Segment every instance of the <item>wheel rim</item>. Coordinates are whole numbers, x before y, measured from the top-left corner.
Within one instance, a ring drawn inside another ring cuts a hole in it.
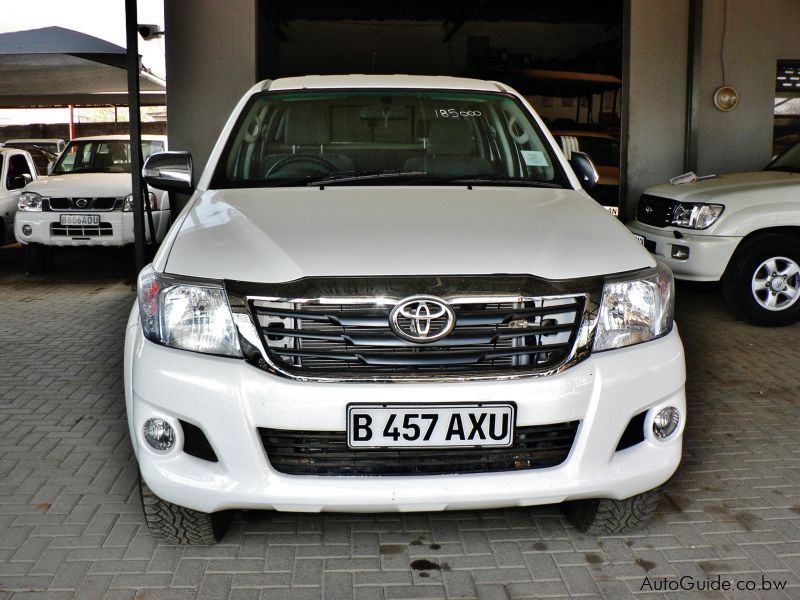
[[[800,297],[800,265],[792,259],[781,256],[765,259],[754,271],[751,282],[751,288],[754,299],[763,309],[771,311],[780,311],[785,310],[794,305]]]

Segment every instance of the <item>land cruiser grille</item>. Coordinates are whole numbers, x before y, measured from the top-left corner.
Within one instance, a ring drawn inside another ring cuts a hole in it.
[[[489,302],[474,300],[451,303],[456,319],[454,330],[441,340],[422,344],[404,340],[390,329],[389,318],[392,306],[376,303],[334,304],[290,303],[253,300],[252,307],[265,347],[276,363],[290,371],[317,373],[415,373],[470,372],[508,370],[546,370],[561,364],[570,354],[581,319],[584,303],[581,296],[565,296],[554,298],[531,299],[524,302]]]
[[[676,201],[665,198],[643,194],[640,199],[637,212],[637,220],[642,223],[658,227],[666,227],[670,225],[675,207],[678,203]]]
[[[512,447],[488,447],[437,449],[349,449],[345,432],[279,430],[259,428],[259,434],[272,467],[279,472],[296,475],[427,475],[508,471],[554,467],[567,459],[575,438],[579,421],[543,425],[517,427]]]
[[[121,208],[123,199],[114,197],[50,197],[44,199],[43,208],[46,211],[110,211],[116,208]]]
[[[98,225],[87,225],[83,226],[69,225],[62,225],[58,223],[51,223],[51,235],[55,237],[100,237],[114,235],[111,223],[101,223]]]

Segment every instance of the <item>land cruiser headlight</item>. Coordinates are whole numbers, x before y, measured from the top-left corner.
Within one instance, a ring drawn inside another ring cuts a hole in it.
[[[123,211],[127,212],[131,212],[134,208],[133,199],[133,194],[128,194],[130,195],[125,196],[123,203]],[[148,196],[150,200],[150,203],[152,210],[158,210],[157,202],[157,198],[153,192],[148,192]]]
[[[42,211],[42,196],[34,192],[21,192],[18,202],[18,209],[21,211]]]
[[[724,205],[714,204],[679,203],[673,210],[671,221],[671,225],[678,227],[694,229],[705,229],[711,226],[719,217],[722,213],[724,209]]]
[[[159,274],[149,265],[140,273],[138,281],[138,298],[141,323],[145,337],[156,343],[175,348],[210,354],[235,357],[242,356],[235,327],[224,289],[220,283],[190,281]]]
[[[674,285],[672,273],[668,267],[660,263],[648,274],[640,278],[607,282],[604,287],[599,312],[594,344],[594,351],[600,351],[623,347],[659,338],[670,332],[673,326],[674,304]]]

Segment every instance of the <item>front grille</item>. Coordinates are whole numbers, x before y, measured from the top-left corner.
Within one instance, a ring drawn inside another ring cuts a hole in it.
[[[375,299],[345,304],[297,303],[252,299],[251,306],[263,343],[273,362],[280,368],[294,373],[331,374],[377,373],[406,374],[517,371],[545,371],[559,366],[570,356],[583,315],[584,296],[573,295],[530,299],[518,302],[488,302],[477,299],[454,299],[450,303],[455,315],[455,326],[448,335],[436,342],[418,343],[402,339],[390,327],[390,313],[395,303]]]
[[[259,428],[258,432],[271,465],[277,472],[294,475],[327,475],[331,476],[364,475],[435,475],[525,470],[552,467],[562,463],[569,456],[580,421],[571,421],[557,424],[517,427],[512,447],[488,447],[439,449],[349,449],[345,432],[300,431]]]
[[[50,197],[45,199],[43,209],[46,211],[109,211],[122,207],[122,198],[112,197]]]
[[[642,223],[658,227],[668,227],[671,223],[674,210],[678,203],[676,201],[665,198],[643,194],[640,199],[637,212],[637,220]]]
[[[101,223],[95,226],[86,226],[64,225],[54,222],[51,226],[51,235],[57,237],[101,237],[114,235],[111,223]]]

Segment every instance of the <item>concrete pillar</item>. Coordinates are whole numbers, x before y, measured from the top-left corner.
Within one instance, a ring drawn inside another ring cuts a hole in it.
[[[245,91],[257,81],[257,0],[164,0],[165,13],[168,127],[169,147],[174,150],[186,150],[192,153],[195,167],[195,181],[204,167],[213,146],[232,109]]]
[[[622,176],[627,182],[624,201],[626,215],[633,217],[642,189],[664,181],[682,172],[684,156],[689,0],[627,0],[625,25],[628,44],[627,69],[623,92],[625,96],[622,148],[627,153]]]

